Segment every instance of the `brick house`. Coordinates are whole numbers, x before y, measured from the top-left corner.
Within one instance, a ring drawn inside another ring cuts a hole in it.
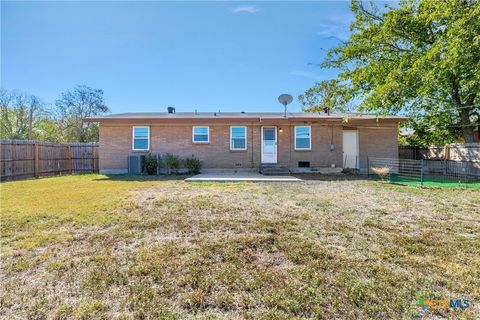
[[[287,167],[293,171],[322,169],[337,170],[344,168],[366,169],[367,157],[379,157],[398,158],[397,136],[398,132],[398,123],[407,119],[393,116],[378,117],[374,115],[356,114],[285,113],[177,113],[170,109],[170,113],[130,113],[111,115],[86,119],[91,122],[100,122],[100,134],[99,166],[102,173],[127,173],[127,155],[135,153],[146,154],[150,152],[164,154],[169,153],[182,157],[194,156],[202,160],[204,170],[215,169],[242,169],[257,170],[263,165],[274,165]]]

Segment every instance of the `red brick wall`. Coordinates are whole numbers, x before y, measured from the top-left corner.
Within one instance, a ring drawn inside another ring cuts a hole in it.
[[[206,144],[196,144],[192,142],[192,125],[166,125],[158,124],[150,126],[150,150],[155,153],[171,153],[184,158],[193,155],[203,161],[204,168],[254,168],[259,166],[261,159],[260,137],[261,125],[237,124],[247,126],[247,151],[230,151],[230,124],[210,124],[210,142]],[[277,126],[278,144],[278,164],[296,167],[299,161],[309,161],[312,167],[329,167],[333,164],[337,167],[342,167],[342,135],[343,129],[341,125],[311,124],[312,136],[312,149],[308,151],[294,151],[294,129],[295,124]],[[132,151],[132,125],[100,124],[100,140],[99,161],[100,169],[127,169],[127,154],[147,152]],[[371,129],[363,128],[359,129],[359,137],[361,164],[365,167],[366,155],[398,157],[396,127],[392,127],[388,129]],[[331,142],[335,146],[334,151],[329,150]]]
[[[366,128],[359,128],[359,142],[360,164],[360,168],[367,168],[367,157],[398,158],[398,129],[396,125],[392,127]]]

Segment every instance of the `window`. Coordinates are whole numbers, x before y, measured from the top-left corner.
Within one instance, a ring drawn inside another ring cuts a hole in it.
[[[246,150],[247,148],[246,131],[246,127],[244,126],[233,126],[231,127],[230,128],[230,149],[233,150]]]
[[[309,126],[296,126],[295,129],[295,150],[310,150],[311,148],[311,127]]]
[[[209,143],[209,127],[207,126],[194,126],[193,129],[193,135],[192,139],[193,143]]]
[[[149,150],[149,127],[147,126],[134,126],[133,129],[133,140],[132,149],[135,150]]]

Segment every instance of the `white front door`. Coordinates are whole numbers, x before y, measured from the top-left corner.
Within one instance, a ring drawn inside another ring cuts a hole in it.
[[[265,164],[272,164],[277,163],[277,127],[262,127],[261,152],[261,162]]]
[[[358,130],[343,130],[343,168],[359,169],[359,153],[358,134]]]

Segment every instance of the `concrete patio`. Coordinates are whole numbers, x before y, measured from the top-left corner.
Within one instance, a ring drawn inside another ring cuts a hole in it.
[[[303,180],[293,176],[266,176],[256,172],[219,172],[217,173],[205,173],[196,175],[185,179],[185,181],[194,182],[298,182]]]

